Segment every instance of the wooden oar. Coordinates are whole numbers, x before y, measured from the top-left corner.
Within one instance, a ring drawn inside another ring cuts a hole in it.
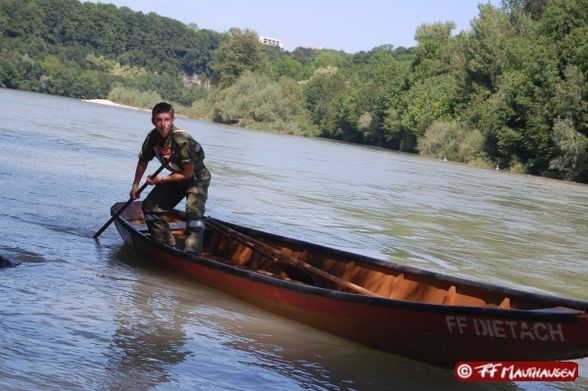
[[[97,239],[108,226],[134,201],[131,197],[129,200],[105,223],[93,236],[94,239]],[[164,160],[162,164],[151,176],[156,176],[165,168],[169,161],[169,158]],[[138,189],[139,195],[149,184],[145,183]]]
[[[284,253],[268,245],[249,236],[239,232],[215,220],[208,219],[207,223],[217,230],[235,239],[253,250],[262,254],[276,262],[286,263],[299,269],[313,273],[325,279],[333,282],[340,286],[347,288],[361,294],[374,297],[383,297],[360,286],[340,278],[299,259]]]

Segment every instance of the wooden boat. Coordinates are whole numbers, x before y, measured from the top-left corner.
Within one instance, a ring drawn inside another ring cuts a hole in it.
[[[203,254],[197,257],[158,243],[150,238],[143,219],[140,201],[136,201],[116,217],[115,223],[124,241],[142,256],[258,307],[374,348],[444,367],[451,367],[460,361],[479,361],[558,360],[580,358],[588,355],[588,302],[522,291],[468,280],[422,270],[243,227],[207,218]],[[180,249],[184,238],[184,213],[174,210],[166,216]],[[112,205],[111,212],[114,216],[123,203]]]

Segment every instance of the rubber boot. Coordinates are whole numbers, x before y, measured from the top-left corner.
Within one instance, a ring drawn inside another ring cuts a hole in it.
[[[174,247],[176,243],[174,238],[172,234],[168,223],[164,220],[162,216],[155,214],[145,214],[145,221],[147,225],[151,235],[153,239],[160,243],[165,244],[169,246]]]
[[[199,256],[202,252],[203,244],[204,240],[204,236],[205,226],[203,220],[193,220],[187,222],[186,233],[186,238],[184,247],[184,251]]]

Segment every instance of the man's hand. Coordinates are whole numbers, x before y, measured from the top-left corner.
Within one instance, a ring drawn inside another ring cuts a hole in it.
[[[146,182],[148,185],[152,185],[163,184],[164,182],[164,177],[162,176],[158,176],[150,175],[152,176],[148,176]]]
[[[140,192],[138,186],[133,185],[133,186],[129,194],[131,199],[134,200],[139,199],[140,197]]]

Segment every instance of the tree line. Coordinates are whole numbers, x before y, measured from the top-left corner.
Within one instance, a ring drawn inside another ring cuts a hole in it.
[[[478,16],[471,21],[471,31],[455,33],[454,22],[423,24],[415,32],[416,47],[407,48],[385,45],[356,53],[299,47],[292,51],[262,45],[254,31],[235,29],[222,33],[206,30],[151,13],[146,15],[124,7],[98,3],[81,3],[75,0],[0,0],[0,84],[5,87],[83,98],[105,98],[136,106],[148,107],[160,99],[172,100],[184,115],[230,124],[366,144],[476,165],[588,183],[588,0],[504,0],[500,8],[481,3]]]
[[[110,4],[80,2],[76,0],[0,0],[0,84],[5,87],[82,98],[104,98],[117,86],[145,92],[154,92],[174,101],[189,104],[203,95],[202,91],[184,88],[179,74],[197,74],[204,78],[210,78],[212,74],[210,64],[214,51],[222,40],[223,34],[208,30],[197,30],[180,22],[151,13],[145,15],[125,7],[119,8]]]

